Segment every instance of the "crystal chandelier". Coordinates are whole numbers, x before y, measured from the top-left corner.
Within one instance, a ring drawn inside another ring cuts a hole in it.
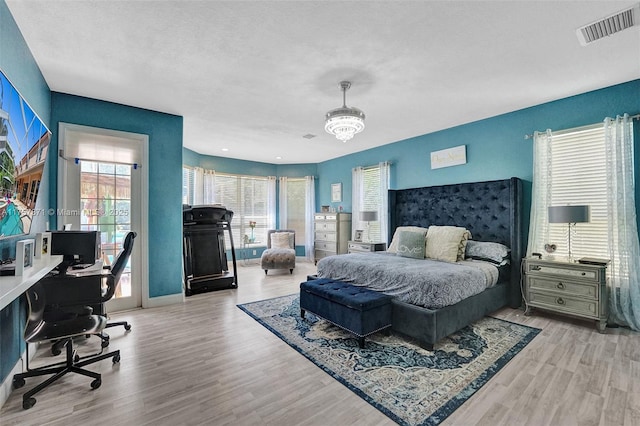
[[[348,81],[342,81],[339,85],[343,92],[343,106],[332,110],[326,113],[325,118],[325,130],[329,133],[336,136],[337,139],[345,142],[353,138],[354,134],[361,132],[365,126],[364,121],[365,115],[360,109],[346,106],[346,92],[352,84]]]

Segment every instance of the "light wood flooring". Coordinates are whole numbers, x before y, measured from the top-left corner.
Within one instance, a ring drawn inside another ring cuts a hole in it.
[[[256,263],[238,266],[239,288],[189,296],[184,304],[113,314],[112,320],[126,319],[133,324],[133,330],[126,334],[122,328],[109,329],[111,348],[122,350],[121,362],[113,366],[109,359],[90,366],[103,374],[101,388],[91,391],[89,378],[72,374],[37,395],[37,404],[29,410],[22,410],[21,394],[41,379],[30,379],[24,388],[14,390],[0,412],[0,425],[264,425],[391,425],[392,421],[321,370],[239,309],[236,304],[296,293],[307,274],[316,272],[313,264],[298,260],[293,276],[287,271],[271,271],[267,277]],[[445,421],[447,425],[640,425],[640,335],[624,329],[607,329],[607,334],[598,334],[592,322],[568,319],[535,311],[533,316],[525,317],[520,310],[504,309],[494,315],[515,322],[542,328],[542,332],[528,346]],[[42,364],[52,360],[47,347],[40,349],[34,362]],[[99,343],[96,337],[81,343],[81,351]]]

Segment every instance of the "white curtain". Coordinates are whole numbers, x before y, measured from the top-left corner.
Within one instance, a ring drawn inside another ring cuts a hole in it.
[[[380,170],[380,204],[378,212],[381,241],[389,243],[388,238],[389,215],[388,214],[388,194],[390,178],[390,162],[382,162],[379,164]]]
[[[527,256],[531,256],[532,253],[543,253],[545,243],[549,241],[549,227],[547,217],[548,208],[551,204],[551,194],[550,190],[552,182],[551,169],[551,147],[552,133],[550,129],[545,132],[535,132],[533,140],[533,170],[532,201],[527,251]]]
[[[280,177],[279,180],[279,221],[278,219],[279,224],[278,229],[288,229],[287,204],[288,200],[287,193],[287,189],[288,177]]]
[[[608,269],[610,280],[610,301],[611,313],[617,322],[629,326],[636,331],[640,331],[640,251],[636,218],[634,174],[633,131],[630,117],[626,114],[622,117],[605,119],[606,154],[608,213],[609,219],[608,228],[608,242],[611,262]]]
[[[361,209],[364,187],[363,183],[364,181],[364,168],[359,166],[352,169],[352,240],[355,235],[355,230],[363,229],[364,223],[360,221],[360,217],[359,213]]]
[[[273,176],[269,176],[267,179],[267,229],[276,229],[276,202],[277,204],[276,195],[276,180],[277,178]]]
[[[195,167],[193,171],[194,178],[194,182],[193,189],[194,191],[192,199],[192,205],[200,205],[204,204],[204,172],[205,172],[203,168]]]
[[[315,207],[315,176],[305,176],[306,185],[305,192],[306,196],[305,203],[305,233],[306,237],[305,246],[305,256],[307,260],[311,262],[314,261],[314,216],[316,208]]]
[[[203,195],[202,204],[214,204],[215,202],[214,187],[215,189],[215,171],[211,170],[204,170],[203,179]]]

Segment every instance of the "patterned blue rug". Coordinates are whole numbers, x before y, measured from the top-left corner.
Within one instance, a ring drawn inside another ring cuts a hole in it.
[[[381,332],[368,337],[364,349],[360,349],[354,336],[308,312],[305,319],[300,318],[299,298],[297,294],[239,305],[241,309],[344,385],[399,424],[404,425],[438,425],[481,387],[535,337],[541,330],[493,318],[487,317],[444,339],[436,345],[433,352],[423,349],[407,340],[394,335],[386,336]]]

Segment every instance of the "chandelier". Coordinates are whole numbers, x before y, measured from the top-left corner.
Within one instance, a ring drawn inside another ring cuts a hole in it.
[[[338,84],[343,92],[343,106],[332,110],[326,113],[325,118],[325,130],[329,133],[336,136],[337,139],[345,142],[353,138],[355,134],[361,132],[365,126],[364,121],[365,115],[360,109],[346,106],[346,92],[352,84],[348,81],[343,81]]]

